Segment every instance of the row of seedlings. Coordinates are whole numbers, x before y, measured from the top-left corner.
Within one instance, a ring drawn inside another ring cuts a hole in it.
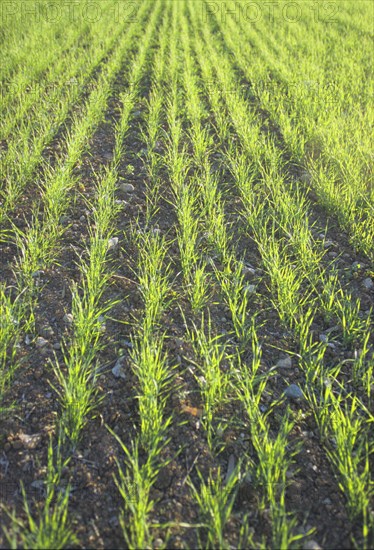
[[[61,223],[63,215],[66,211],[72,199],[71,192],[77,183],[73,171],[86,148],[89,139],[103,115],[110,92],[110,86],[121,67],[123,57],[131,44],[131,39],[136,31],[135,25],[126,37],[113,58],[108,64],[97,85],[88,98],[82,116],[75,118],[67,143],[67,155],[58,159],[56,167],[48,171],[42,189],[42,200],[43,218],[37,212],[25,231],[20,230],[14,225],[15,238],[19,254],[16,259],[15,268],[17,276],[15,294],[16,300],[9,299],[9,289],[4,289],[2,305],[9,314],[5,319],[12,318],[17,320],[11,329],[7,321],[6,340],[4,347],[14,351],[16,342],[25,330],[33,332],[34,312],[42,270],[52,264],[57,253],[57,249],[65,230]],[[6,361],[1,365],[4,372],[9,368]]]
[[[139,418],[139,432],[129,444],[122,440],[112,431],[124,454],[124,464],[117,460],[118,474],[114,478],[123,501],[123,507],[120,512],[119,519],[125,542],[129,548],[147,548],[155,545],[156,533],[162,526],[154,524],[152,517],[155,511],[155,503],[152,499],[152,489],[163,466],[162,454],[168,443],[168,429],[172,420],[166,413],[166,403],[173,375],[165,348],[165,334],[160,327],[160,322],[169,302],[171,295],[170,266],[166,258],[168,251],[168,244],[165,238],[152,227],[154,214],[158,211],[158,160],[154,157],[159,127],[160,110],[157,98],[157,91],[161,91],[165,50],[167,46],[171,7],[169,3],[158,2],[158,13],[162,13],[157,42],[155,36],[155,22],[145,35],[142,50],[144,58],[152,53],[152,63],[156,69],[152,74],[152,87],[148,101],[148,114],[143,135],[147,148],[145,163],[147,176],[145,227],[136,224],[132,229],[130,237],[135,246],[137,255],[136,278],[142,301],[142,312],[133,326],[131,338],[132,346],[130,354],[132,368],[135,375]],[[134,62],[133,80],[138,81],[141,75],[141,64]],[[158,44],[156,52],[152,52],[154,43]]]
[[[280,424],[276,437],[272,436],[271,421],[276,403],[263,414],[261,400],[265,393],[268,376],[258,372],[261,356],[260,347],[257,341],[256,330],[253,323],[248,326],[239,302],[236,307],[238,320],[242,320],[245,328],[245,342],[252,342],[252,358],[249,365],[238,356],[235,385],[238,397],[244,408],[248,417],[251,434],[251,441],[256,451],[258,461],[256,474],[259,484],[263,486],[263,497],[261,505],[270,509],[272,533],[272,543],[275,547],[293,545],[300,535],[295,534],[296,519],[288,514],[285,502],[286,486],[286,474],[298,449],[289,447],[289,437],[295,423],[288,411],[281,417]],[[208,62],[202,45],[195,30],[194,50],[202,72],[204,86],[208,88],[208,82],[214,82],[215,76],[212,61]],[[218,127],[220,123],[219,111],[214,110],[214,102],[217,109],[221,98],[213,94],[212,104]],[[238,284],[234,284],[228,292],[234,305],[237,292]],[[226,120],[223,127],[218,130],[221,136],[226,136],[228,129]],[[241,282],[241,274],[240,270],[235,270],[236,280]],[[190,10],[192,23],[196,26],[196,15]]]
[[[344,487],[348,502],[348,511],[352,521],[358,517],[362,518],[362,534],[364,546],[368,544],[372,522],[368,509],[372,491],[372,483],[368,467],[370,450],[372,443],[368,434],[368,428],[373,416],[354,394],[352,398],[339,391],[336,398],[334,392],[328,392],[330,404],[325,400],[316,399],[315,394],[309,390],[319,378],[319,397],[326,393],[326,377],[330,383],[334,382],[341,366],[328,370],[321,360],[327,347],[327,342],[322,342],[318,345],[313,344],[309,331],[313,318],[311,296],[302,292],[302,274],[295,272],[295,267],[286,248],[276,242],[274,222],[266,218],[266,209],[260,208],[261,217],[253,206],[256,202],[256,192],[253,188],[251,174],[246,173],[244,178],[245,191],[243,198],[247,206],[247,220],[252,230],[257,236],[256,240],[264,259],[264,263],[269,273],[274,299],[274,304],[281,317],[295,332],[297,338],[300,342],[300,354],[302,358],[308,357],[308,361],[302,363],[306,369],[306,391],[318,424],[321,418],[329,418],[330,441],[326,448],[327,454],[338,472],[340,487]],[[348,435],[351,447],[355,450],[354,459],[344,443]],[[235,108],[235,100],[226,96],[229,111]],[[227,89],[226,73],[221,70],[222,85]],[[333,452],[329,446],[333,439],[338,447]],[[247,163],[253,159],[253,148],[248,153]],[[336,422],[332,419],[337,418],[345,418],[345,422]],[[365,329],[364,334],[364,348],[368,337]],[[245,122],[254,123],[245,119],[244,111],[240,110]],[[238,114],[233,114],[233,121],[238,120]],[[236,128],[240,135],[240,126]],[[318,363],[320,368],[315,368]]]
[[[114,153],[112,163],[97,180],[94,199],[91,204],[93,228],[90,232],[90,240],[87,250],[87,260],[82,259],[79,268],[81,275],[81,285],[74,284],[72,290],[72,333],[71,340],[65,343],[63,352],[64,368],[56,360],[52,365],[57,381],[55,388],[60,398],[62,413],[56,425],[57,434],[56,451],[53,451],[52,440],[49,447],[46,486],[46,503],[38,522],[34,520],[23,492],[28,525],[12,513],[12,536],[7,538],[15,546],[19,537],[24,547],[28,548],[38,547],[63,548],[78,542],[74,534],[68,525],[68,508],[70,484],[63,491],[59,489],[62,474],[69,464],[72,452],[78,444],[80,435],[87,421],[87,416],[98,404],[96,381],[99,374],[97,359],[98,353],[102,348],[101,337],[104,329],[105,315],[114,305],[113,301],[103,302],[103,295],[114,270],[108,267],[108,253],[115,238],[113,237],[115,222],[121,208],[115,198],[118,175],[117,170],[123,151],[123,143],[129,126],[131,114],[137,95],[137,89],[129,87],[129,91],[123,94],[120,117],[116,127]],[[136,74],[141,70],[141,50],[134,64]],[[152,25],[159,14],[156,9],[151,20]]]
[[[236,56],[236,61],[255,91],[263,109],[267,110],[278,125],[296,163],[305,166],[302,178],[308,190],[313,185],[313,192],[321,203],[336,217],[341,226],[351,237],[352,244],[370,257],[374,254],[372,247],[374,228],[372,221],[373,195],[367,185],[370,148],[370,136],[365,130],[369,126],[367,105],[370,100],[370,87],[358,72],[367,65],[368,57],[356,50],[356,55],[361,59],[354,65],[350,56],[341,56],[340,69],[332,80],[327,63],[322,70],[312,55],[310,34],[318,35],[322,22],[314,22],[311,29],[308,18],[308,33],[303,32],[299,25],[290,25],[291,29],[278,25],[276,33],[282,33],[282,37],[272,37],[272,48],[262,39],[264,27],[255,30],[242,25],[241,30],[252,46],[242,48],[237,40],[233,40],[232,28],[238,26],[229,17],[224,29],[217,20],[225,39]],[[302,45],[307,55],[300,60],[303,75],[314,74],[313,81],[294,81],[294,65],[288,61],[287,40],[282,39],[286,30]],[[339,52],[344,46],[332,25],[326,38]],[[347,75],[351,73],[358,73],[353,80],[355,87],[347,86]],[[253,46],[259,52],[261,59],[253,61]],[[322,60],[324,55],[322,46],[318,52]],[[275,77],[270,83],[268,78],[269,73]],[[361,124],[357,125],[357,117],[361,118]],[[357,109],[357,98],[361,99]]]
[[[103,25],[99,32],[105,31],[105,39],[101,41],[93,41],[90,48],[83,57],[78,55],[71,60],[68,66],[65,81],[65,86],[57,85],[50,95],[44,98],[41,104],[35,106],[35,113],[32,117],[28,112],[27,120],[20,121],[16,139],[6,141],[8,149],[2,160],[1,168],[4,174],[5,182],[3,193],[3,206],[1,214],[1,221],[4,222],[16,205],[35,174],[38,167],[43,165],[43,155],[47,146],[53,139],[69,115],[72,107],[76,107],[77,101],[84,95],[85,91],[95,89],[92,78],[100,70],[100,65],[114,48],[113,59],[116,55],[116,48],[122,35],[122,28],[116,28],[114,33],[107,33],[107,25]],[[143,5],[143,12],[147,11]],[[138,15],[142,16],[141,9]],[[4,234],[8,233],[5,228]],[[79,117],[79,113],[75,116]]]

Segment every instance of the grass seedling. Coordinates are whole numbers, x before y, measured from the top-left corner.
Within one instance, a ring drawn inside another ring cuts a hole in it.
[[[219,468],[215,476],[211,471],[206,483],[202,475],[198,470],[200,485],[197,489],[193,483],[189,481],[193,496],[198,506],[204,528],[204,537],[205,541],[199,541],[205,548],[213,549],[218,547],[224,549],[231,548],[224,535],[225,527],[229,521],[235,500],[238,487],[239,477],[239,468],[237,467],[232,473],[226,483],[223,480]]]
[[[213,449],[214,434],[218,427],[217,418],[217,414],[219,410],[224,404],[227,398],[228,380],[228,376],[224,369],[223,363],[229,360],[227,353],[225,344],[219,334],[215,336],[212,333],[212,323],[209,316],[206,327],[202,316],[201,325],[198,329],[195,325],[193,331],[187,330],[188,336],[190,340],[197,358],[198,375],[196,377],[199,386],[204,407],[204,414],[202,422],[207,434],[208,445]]]
[[[21,487],[26,520],[17,519],[15,514],[7,511],[12,523],[12,531],[5,532],[9,547],[13,549],[19,548],[19,543],[26,549],[40,548],[51,549],[63,549],[79,543],[68,523],[68,512],[70,489],[69,484],[63,489],[58,487],[60,483],[62,470],[69,462],[62,460],[59,440],[56,452],[53,451],[52,440],[49,441],[48,456],[47,477],[45,481],[46,496],[42,511],[38,521],[34,519],[32,511],[27,499],[25,488],[21,481]]]

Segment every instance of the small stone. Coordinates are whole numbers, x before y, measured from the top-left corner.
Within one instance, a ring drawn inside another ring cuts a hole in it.
[[[35,344],[37,348],[41,348],[45,347],[48,343],[48,341],[42,337],[38,337],[36,340],[36,344]]]
[[[118,245],[119,240],[118,237],[113,237],[108,240],[108,250],[110,250],[115,249]]]
[[[42,436],[41,434],[36,434],[30,435],[21,433],[18,437],[21,442],[23,447],[27,449],[35,449],[40,442],[41,442]]]
[[[373,280],[372,279],[368,277],[369,278],[364,279],[363,284],[364,287],[368,290],[372,289],[374,286]]]
[[[109,524],[113,527],[117,527],[119,524],[119,520],[117,516],[116,515],[112,516],[109,520]]]
[[[41,336],[47,338],[51,338],[54,334],[54,332],[51,326],[49,325],[45,325],[41,327],[39,331]]]
[[[130,340],[122,339],[118,342],[123,346],[131,349],[132,347],[133,349],[133,345],[131,341]]]
[[[30,345],[32,341],[31,337],[29,336],[31,335],[26,334],[25,339],[25,343],[26,345]]]
[[[248,277],[256,275],[256,270],[250,266],[244,265],[242,269],[242,273],[243,275]]]
[[[83,214],[79,219],[80,222],[83,223],[86,221],[86,218]]]
[[[64,226],[68,225],[70,221],[70,218],[67,216],[61,216],[60,220],[60,224]]]
[[[56,342],[53,344],[53,348],[56,350],[60,350],[61,348],[61,344],[60,342]]]
[[[44,481],[42,480],[36,480],[31,483],[31,487],[36,489],[38,490],[42,490],[44,486]]]
[[[254,293],[256,290],[256,285],[251,284],[244,287],[244,291],[249,293],[250,294]]]
[[[304,183],[310,183],[312,178],[310,173],[307,171],[303,171],[300,176],[300,180]]]
[[[119,190],[122,191],[124,193],[130,193],[134,192],[135,188],[132,184],[128,183],[122,183],[121,185],[120,183]]]
[[[42,276],[43,274],[44,276],[44,271],[42,270],[36,270],[36,271],[32,273],[32,277],[34,278],[38,278]]]
[[[106,320],[104,316],[102,315],[101,314],[98,318],[99,325],[98,330],[103,333],[106,331]]]
[[[276,363],[276,365],[277,367],[287,369],[292,368],[292,358],[289,356],[286,357],[281,359]]]
[[[63,320],[66,324],[71,325],[72,325],[73,321],[73,315],[70,313],[68,313],[64,315]]]
[[[163,539],[159,538],[157,538],[156,540],[155,538],[154,544],[154,548],[161,548],[163,547],[164,543]]]
[[[327,497],[328,498],[325,498],[322,502],[322,504],[327,505],[331,505],[332,503],[331,499]]]
[[[303,397],[303,393],[301,389],[295,384],[290,384],[284,393],[286,397],[293,400],[297,400]]]
[[[112,374],[117,378],[127,379],[126,378],[126,374],[124,369],[125,357],[120,357],[116,362],[116,363],[112,370]]]
[[[330,248],[330,247],[334,246],[334,242],[330,240],[326,240],[324,243],[324,247],[326,248]]]
[[[304,542],[302,547],[303,549],[304,550],[322,550],[319,544],[314,540],[309,540],[305,542]]]
[[[329,348],[334,349],[336,348],[335,344],[331,342],[328,342],[328,336],[325,334],[320,334],[319,336],[319,340],[324,343],[326,343]]]

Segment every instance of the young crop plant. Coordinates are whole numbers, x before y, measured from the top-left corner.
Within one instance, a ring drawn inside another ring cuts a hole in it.
[[[199,545],[204,548],[213,549],[218,547],[224,549],[229,549],[230,545],[225,536],[224,530],[230,518],[235,501],[240,478],[238,465],[232,472],[228,480],[223,480],[220,468],[216,473],[210,472],[206,483],[202,475],[198,470],[200,484],[198,488],[193,484],[191,480],[189,482],[193,496],[198,506],[200,515],[202,519],[202,525],[199,529],[204,535],[199,537]]]
[[[168,248],[165,237],[155,232],[142,232],[140,229],[137,235],[134,234],[136,244],[139,251],[138,270],[137,274],[140,292],[144,303],[144,309],[142,323],[143,328],[146,333],[151,333],[158,324],[162,313],[166,307],[169,299],[170,290],[169,275],[170,268],[164,264]]]
[[[302,536],[295,534],[296,518],[289,515],[286,509],[285,499],[287,487],[287,479],[286,474],[300,448],[289,449],[288,440],[294,424],[288,409],[281,419],[279,429],[276,435],[272,435],[272,431],[270,427],[270,418],[276,403],[266,412],[261,412],[260,403],[267,384],[267,377],[260,374],[259,369],[261,363],[262,353],[256,332],[255,324],[253,322],[251,326],[252,346],[252,358],[248,367],[238,357],[239,365],[237,369],[235,384],[237,395],[245,410],[248,418],[251,435],[251,440],[257,455],[257,469],[253,465],[255,475],[262,490],[263,498],[262,507],[270,509],[272,524],[272,548],[286,548],[293,547]]]
[[[362,546],[357,541],[353,541],[355,547],[369,548],[374,526],[370,508],[374,493],[374,486],[370,469],[370,456],[373,452],[373,444],[370,432],[373,417],[355,395],[348,395],[344,400],[343,395],[344,388],[336,382],[337,372],[328,372],[321,362],[321,358],[317,357],[306,365],[308,378],[311,383],[310,387],[315,387],[319,388],[319,394],[312,390],[308,390],[308,397],[325,446],[327,455],[336,473],[338,484],[347,501],[347,512],[352,521],[360,521],[362,528]],[[335,384],[340,388],[340,394],[334,391]]]
[[[115,479],[124,503],[124,509],[121,513],[120,520],[125,540],[130,548],[148,547],[152,545],[153,537],[149,523],[149,516],[154,507],[154,503],[150,497],[150,491],[161,468],[161,452],[168,442],[167,434],[172,418],[165,415],[166,402],[173,376],[164,347],[165,337],[159,327],[161,316],[167,306],[170,293],[169,266],[164,264],[167,251],[166,239],[155,232],[143,232],[139,230],[134,236],[138,252],[137,276],[143,303],[143,312],[133,329],[131,358],[133,370],[137,378],[139,413],[140,418],[138,435],[130,448],[120,441],[117,435],[113,433],[125,453],[126,474],[117,460],[119,476]],[[139,449],[146,453],[146,462],[140,460]]]
[[[123,500],[123,507],[120,518],[124,539],[130,548],[149,547],[153,542],[152,527],[149,522],[149,516],[155,506],[150,497],[150,492],[161,467],[161,453],[168,442],[167,433],[172,418],[165,416],[166,401],[173,375],[164,347],[165,335],[160,329],[162,315],[170,300],[170,268],[166,261],[168,246],[165,237],[149,228],[142,229],[138,226],[131,232],[137,251],[138,260],[135,273],[143,303],[143,310],[133,328],[131,358],[133,371],[137,379],[139,414],[139,432],[132,444],[127,446],[113,433],[119,442],[126,456],[125,460],[126,471],[117,460],[118,470],[116,483]],[[145,60],[151,45],[151,31],[144,40],[142,59]],[[165,28],[169,16],[165,11],[163,25]],[[140,452],[146,455],[145,463],[139,455]],[[157,198],[153,197],[153,206],[157,208]],[[139,66],[134,62],[135,73]],[[146,220],[150,221],[151,215]],[[154,32],[154,20],[152,28]]]
[[[267,110],[283,135],[284,145],[289,148],[294,163],[303,167],[319,203],[336,216],[342,227],[350,234],[352,244],[372,258],[374,227],[370,210],[373,205],[367,190],[368,114],[369,86],[359,75],[368,62],[365,50],[356,53],[361,60],[347,67],[347,56],[340,56],[340,61],[335,68],[333,79],[329,72],[330,64],[322,54],[323,47],[314,48],[310,45],[316,43],[299,30],[306,24],[313,34],[320,23],[310,21],[288,27],[280,20],[275,32],[264,29],[263,20],[256,30],[240,23],[241,30],[248,41],[243,48],[241,41],[233,39],[233,28],[237,32],[237,23],[230,14],[225,25],[214,15],[215,24],[222,33],[223,44],[235,54],[236,68],[240,67],[244,77],[252,84],[258,103]],[[289,56],[290,39],[289,31],[304,47],[299,76],[295,82],[294,65]],[[329,29],[329,43],[334,45],[331,52],[332,56],[346,47],[331,25]],[[357,94],[361,103],[359,132],[352,117],[354,110],[350,106],[352,94]],[[347,88],[346,71],[358,72],[353,92],[352,87]],[[313,74],[313,80],[303,80],[305,74]],[[358,146],[350,147],[354,141]],[[270,73],[273,81],[268,81]],[[254,50],[259,54],[253,57]]]
[[[158,474],[161,467],[159,460],[159,449],[151,448],[145,461],[140,461],[138,442],[134,442],[131,449],[128,449],[120,439],[117,434],[108,428],[110,432],[120,445],[125,455],[124,464],[126,467],[125,471],[117,457],[116,460],[118,471],[118,475],[114,475],[115,482],[122,498],[124,507],[120,514],[119,519],[125,541],[130,549],[143,548],[150,548],[154,543],[154,537],[152,531],[152,526],[149,522],[149,517],[154,508],[156,503],[150,498],[150,492],[157,479]]]
[[[220,283],[221,291],[228,306],[231,314],[235,335],[239,344],[239,348],[244,351],[250,339],[251,331],[251,323],[249,317],[249,296],[252,290],[249,286],[245,284],[243,272],[242,268],[243,264],[239,262],[232,256],[227,258],[222,271],[219,270],[213,266],[217,279]]]
[[[175,206],[177,213],[178,222],[177,235],[180,253],[182,269],[186,288],[192,309],[196,313],[202,310],[208,300],[207,275],[204,264],[198,249],[200,237],[200,222],[195,194],[195,190],[192,182],[186,182],[180,189]]]
[[[197,184],[199,187],[199,192],[203,208],[203,222],[206,227],[208,244],[219,257],[223,263],[227,266],[232,259],[230,253],[231,241],[227,233],[224,206],[222,199],[222,194],[218,188],[218,178],[212,174],[212,168],[206,156],[201,172],[197,179]]]
[[[22,334],[22,325],[25,313],[22,301],[22,294],[20,294],[13,299],[11,293],[11,288],[7,288],[5,284],[0,284],[0,413],[4,413],[3,403],[6,393],[10,386],[15,371],[20,363],[16,360],[17,346]]]
[[[185,142],[181,142],[182,128],[182,119],[178,114],[182,99],[178,87],[179,80],[177,52],[173,49],[171,54],[172,61],[169,73],[172,84],[167,95],[167,110],[166,115],[170,136],[166,143],[166,167],[169,174],[173,196],[173,205],[175,209],[178,221],[177,234],[183,276],[186,290],[193,311],[196,315],[203,310],[209,299],[208,276],[205,263],[199,249],[201,224],[200,215],[198,209],[197,190],[198,180],[189,175],[194,166],[188,153],[188,146]]]
[[[360,344],[361,348],[355,350],[351,368],[353,385],[359,390],[364,391],[367,401],[369,410],[371,410],[373,396],[374,380],[374,358],[369,343],[372,336],[372,329],[370,323],[370,315],[367,320],[367,327],[361,340]]]
[[[142,446],[146,449],[161,448],[163,436],[167,430],[172,418],[165,419],[164,413],[169,390],[173,375],[167,360],[167,356],[163,350],[164,340],[163,336],[153,336],[146,334],[143,340],[139,339],[135,341],[131,356],[134,371],[138,377],[139,391],[138,399],[139,407],[141,440]]]
[[[165,262],[167,247],[165,238],[154,232],[140,233],[134,234],[139,255],[138,262],[137,276],[139,283],[139,288],[143,303],[143,311],[134,331],[131,355],[134,371],[137,377],[139,386],[140,440],[144,448],[148,450],[156,448],[160,445],[164,433],[170,423],[170,419],[165,419],[164,414],[168,390],[173,376],[164,350],[164,334],[159,332],[161,316],[170,301],[170,268]]]
[[[82,278],[81,290],[75,285],[72,302],[73,334],[71,344],[66,346],[65,363],[67,367],[67,377],[56,363],[55,372],[62,390],[58,390],[62,402],[63,414],[61,422],[66,435],[73,446],[77,444],[81,432],[87,421],[87,416],[96,406],[97,355],[102,346],[100,342],[103,331],[103,321],[106,313],[116,304],[115,300],[103,301],[103,296],[114,270],[107,265],[108,245],[114,231],[114,224],[121,208],[115,200],[115,193],[118,176],[117,171],[123,140],[127,132],[133,103],[123,102],[120,119],[116,126],[114,156],[112,163],[106,171],[98,179],[95,200],[88,206],[92,209],[93,229],[90,228],[90,238],[87,254],[88,260],[82,260],[79,267]],[[159,12],[156,9],[149,23],[149,27],[138,55],[138,64],[132,65],[138,82],[141,69],[145,61],[144,49],[149,42]],[[135,101],[137,90],[135,89],[132,95],[126,98]]]
[[[159,149],[161,141],[163,106],[165,101],[163,81],[166,70],[165,59],[165,52],[169,42],[169,33],[168,31],[170,18],[170,14],[164,18],[161,36],[160,45],[155,58],[154,65],[154,71],[152,81],[152,86],[147,103],[148,114],[145,121],[145,128],[142,132],[142,137],[146,146],[146,150],[145,165],[148,175],[146,195],[146,225],[148,226],[158,210],[158,205],[161,194],[161,177],[160,172],[163,162]],[[167,4],[170,10],[171,5]]]
[[[116,183],[116,173],[109,170],[98,181],[96,191],[96,199],[92,207],[94,230],[90,230],[90,240],[87,252],[88,260],[82,260],[79,267],[82,278],[81,290],[75,285],[72,290],[72,306],[73,330],[72,341],[66,344],[65,357],[64,361],[67,368],[66,376],[57,363],[53,366],[61,389],[57,390],[61,399],[63,410],[62,421],[63,429],[73,446],[77,443],[80,433],[86,422],[87,416],[94,406],[94,398],[96,394],[95,384],[97,376],[96,362],[97,354],[101,347],[100,340],[102,333],[102,320],[107,312],[114,306],[114,300],[102,302],[103,294],[107,286],[112,272],[107,266],[108,242],[113,232],[113,223],[119,212],[119,206],[115,203],[114,194]]]
[[[161,123],[160,119],[163,101],[163,91],[161,86],[157,81],[148,101],[148,108],[147,129],[144,133],[143,138],[147,149],[145,164],[148,173],[148,177],[146,197],[147,202],[146,211],[146,225],[150,225],[152,219],[158,211],[158,206],[161,190],[160,169],[162,164],[162,160],[156,151],[156,145],[159,140],[161,127]]]
[[[58,440],[56,453],[53,449],[52,438],[48,447],[48,460],[46,478],[44,482],[46,494],[42,512],[38,520],[34,520],[34,514],[28,502],[25,489],[21,480],[21,488],[26,519],[18,519],[14,513],[5,509],[11,521],[11,530],[5,530],[5,535],[10,548],[15,549],[19,548],[21,543],[23,549],[41,548],[61,550],[77,544],[78,540],[68,522],[68,511],[70,491],[70,484],[64,488],[59,487],[63,470],[68,464],[70,459],[63,460],[60,445],[62,441]]]
[[[66,119],[72,106],[83,92],[85,81],[90,72],[86,75],[85,71],[73,86],[68,87],[69,93],[64,101],[58,102],[56,107],[52,102],[53,109],[56,109],[55,118],[51,117],[51,113],[41,109],[41,122],[35,126],[34,121],[20,124],[20,137],[16,144],[10,143],[8,147],[8,152],[4,159],[4,164],[3,168],[6,176],[6,183],[4,195],[4,204],[0,217],[2,221],[14,207],[39,165],[43,166],[47,173],[46,178],[48,180],[50,170],[43,160],[42,154],[44,149],[52,139],[57,130]],[[136,30],[135,26],[132,26],[124,41],[118,44],[107,67],[111,68],[111,62],[115,62],[119,52],[130,44],[130,40]],[[72,122],[76,121],[76,127],[83,131],[86,123],[90,121],[89,109],[85,113],[83,108],[84,116],[77,120],[76,115],[71,116]],[[101,98],[94,93],[97,88],[91,86],[92,95],[91,100],[91,108]],[[116,33],[108,42],[108,48],[116,40],[120,33]],[[94,57],[91,70],[93,71],[98,61]],[[107,70],[107,77],[110,84],[111,74]],[[65,184],[70,180],[67,176]],[[104,83],[106,76],[102,77]],[[104,51],[101,55],[106,55]]]
[[[229,384],[229,375],[225,368],[224,363],[228,363],[230,359],[227,352],[227,346],[220,335],[212,335],[212,323],[209,316],[206,326],[203,315],[199,327],[194,326],[193,330],[187,330],[188,337],[191,342],[195,355],[197,359],[196,363],[197,369],[196,379],[199,385],[204,411],[202,419],[202,424],[207,434],[208,445],[212,449],[214,448],[215,436],[218,432],[222,432],[222,427],[217,420],[219,412],[223,408],[226,401]]]

